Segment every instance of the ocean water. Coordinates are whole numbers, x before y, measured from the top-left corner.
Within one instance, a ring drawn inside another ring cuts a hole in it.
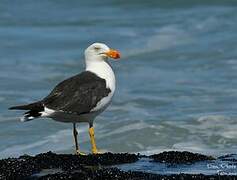
[[[120,61],[115,62],[111,61],[117,80],[117,89],[111,106],[95,120],[95,129],[97,144],[101,151],[124,152],[140,152],[146,154],[155,153],[166,150],[187,150],[216,155],[228,153],[236,153],[237,143],[237,9],[237,1],[194,1],[183,0],[177,1],[118,1],[114,0],[96,1],[76,1],[50,0],[36,1],[30,0],[12,1],[2,0],[0,6],[0,158],[25,154],[34,154],[47,151],[52,151],[60,153],[74,153],[74,147],[72,133],[72,124],[59,123],[49,119],[39,119],[22,124],[19,120],[21,112],[7,110],[9,106],[27,103],[40,99],[47,95],[57,83],[64,79],[80,72],[84,69],[83,50],[93,42],[103,42],[111,47],[121,51],[122,57]],[[87,124],[78,124],[80,148],[85,152],[90,152],[90,147]]]

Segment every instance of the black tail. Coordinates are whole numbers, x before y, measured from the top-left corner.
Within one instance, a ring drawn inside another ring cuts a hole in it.
[[[38,117],[41,116],[41,112],[44,111],[44,107],[42,102],[40,101],[38,102],[37,102],[25,105],[15,106],[9,108],[9,110],[28,110],[21,119],[21,121],[26,121],[33,120],[33,119]]]
[[[26,110],[39,111],[43,111],[44,109],[43,104],[40,100],[39,102],[37,102],[25,105],[14,106],[9,108],[9,110]]]

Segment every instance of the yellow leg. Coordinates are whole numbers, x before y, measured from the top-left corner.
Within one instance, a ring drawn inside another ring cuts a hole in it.
[[[93,154],[98,154],[98,151],[96,145],[94,134],[94,129],[92,125],[89,129],[90,141],[91,141],[92,151]]]
[[[79,151],[79,147],[77,137],[78,133],[76,128],[76,124],[74,122],[73,124],[73,134],[75,143],[76,151],[76,155],[85,155],[85,154]]]

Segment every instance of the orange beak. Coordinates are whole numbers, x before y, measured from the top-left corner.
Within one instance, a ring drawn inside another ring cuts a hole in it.
[[[120,58],[120,54],[119,51],[111,49],[109,51],[105,53],[108,57],[115,59],[116,59]]]

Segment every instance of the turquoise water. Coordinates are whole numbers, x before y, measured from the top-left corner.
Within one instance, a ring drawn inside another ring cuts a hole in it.
[[[62,80],[83,70],[84,66],[83,55],[84,49],[93,42],[104,42],[113,48],[120,50],[122,54],[121,61],[111,63],[115,71],[117,79],[117,90],[111,105],[106,111],[97,118],[95,126],[97,144],[102,151],[125,152],[140,152],[148,154],[170,149],[181,150],[188,150],[216,155],[226,153],[235,153],[237,146],[237,79],[237,1],[177,1],[173,2],[159,1],[88,1],[84,2],[76,1],[49,0],[37,1],[30,0],[14,1],[3,0],[0,4],[0,131],[0,157],[15,156],[22,154],[34,154],[51,150],[55,152],[73,153],[74,148],[72,134],[72,125],[61,123],[48,119],[39,119],[23,124],[19,120],[21,113],[7,110],[9,106],[31,102],[46,96],[55,85]],[[87,125],[79,124],[79,138],[81,149],[89,153],[90,147]]]

